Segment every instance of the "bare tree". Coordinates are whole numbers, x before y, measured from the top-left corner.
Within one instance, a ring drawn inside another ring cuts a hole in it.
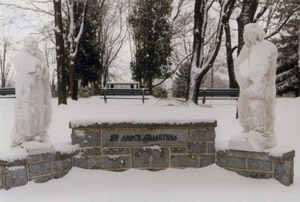
[[[238,25],[238,45],[232,48],[231,37],[231,30],[229,22],[225,23],[224,30],[225,28],[226,43],[225,43],[227,59],[227,63],[229,79],[230,88],[237,88],[238,85],[235,79],[233,58],[233,54],[237,48],[238,55],[244,43],[243,40],[243,30],[245,25],[249,23],[255,23],[259,22],[263,25],[264,29],[267,34],[266,39],[268,39],[274,36],[280,32],[283,27],[284,27],[300,8],[300,6],[294,8],[288,15],[278,18],[274,18],[277,14],[282,12],[278,10],[286,3],[279,0],[264,0],[260,1],[256,0],[253,1],[249,0],[245,0],[235,6],[240,9],[240,13],[237,19]]]
[[[0,1],[0,6],[4,6],[8,8],[17,9],[27,11],[32,11],[37,13],[44,14],[48,15],[53,16],[53,13],[50,11],[46,10],[43,6],[46,4],[51,3],[52,0],[23,0],[20,4],[20,1],[13,1],[10,3],[1,3]],[[19,3],[14,3],[17,2]]]
[[[100,63],[102,67],[102,72],[97,83],[97,86],[106,86],[109,76],[109,69],[117,57],[121,49],[126,38],[126,30],[123,12],[124,14],[126,10],[125,3],[119,0],[115,1],[99,0],[95,8],[98,9],[98,14],[99,18],[98,19],[99,23],[98,32],[98,42],[97,42],[100,47]]]
[[[8,76],[10,72],[11,68],[10,61],[8,61],[8,57],[7,54],[10,47],[11,36],[2,36],[0,39],[0,66],[1,82],[1,86],[2,88],[6,87],[6,83],[8,79]]]
[[[78,9],[79,5],[75,0],[67,0],[68,11],[69,23],[69,32],[68,36],[69,48],[69,57],[70,61],[69,72],[69,92],[73,100],[77,100],[78,82],[77,74],[76,69],[76,62],[79,42],[83,32],[84,24],[85,17],[86,13],[87,0],[83,1],[83,6],[82,13],[81,13],[78,18],[79,7]],[[79,26],[79,30],[77,32],[77,30],[78,25]]]
[[[58,104],[67,104],[67,100],[66,81],[66,75],[65,58],[64,43],[63,34],[62,15],[61,0],[53,0],[54,5],[55,29],[56,50],[57,69],[57,73],[58,93]]]
[[[12,10],[22,11],[23,15],[35,13],[37,14],[36,16],[42,26],[42,28],[37,27],[36,25],[29,22],[26,23],[31,25],[36,31],[35,34],[42,37],[46,44],[48,40],[52,42],[56,48],[57,66],[57,74],[58,104],[67,104],[66,81],[65,59],[64,46],[62,22],[62,4],[61,0],[25,0],[23,1],[12,1],[8,3],[0,3],[0,5]],[[45,17],[50,17],[49,19],[50,21],[45,21]],[[56,28],[53,28],[53,22],[54,22]],[[52,48],[52,46],[47,46],[47,48]],[[51,18],[55,20],[53,21],[50,20]]]
[[[49,70],[50,74],[51,78],[50,76],[51,89],[52,97],[57,97],[57,95],[55,83],[55,78],[57,78],[56,61],[56,54],[53,52],[56,52],[56,48],[54,47],[49,47],[48,40],[45,40],[43,49],[46,61],[47,66]]]
[[[187,96],[187,100],[192,101],[197,104],[198,98],[198,91],[201,83],[203,79],[206,75],[212,66],[218,54],[221,45],[224,23],[229,20],[232,10],[236,1],[235,0],[229,1],[225,1],[222,3],[216,33],[212,35],[215,35],[215,44],[213,49],[209,51],[208,55],[205,56],[204,50],[205,42],[205,37],[207,33],[208,13],[214,1],[209,2],[206,0],[196,0],[195,5],[194,30],[194,35],[193,54],[189,77],[189,82]]]
[[[226,21],[224,25],[225,37],[226,56],[227,67],[229,79],[229,88],[239,88],[239,86],[237,82],[235,77],[234,66],[233,53],[234,49],[232,49],[231,31],[229,20],[227,21]]]
[[[15,19],[7,17],[9,18],[4,18],[0,25],[2,29],[1,28],[0,37],[0,76],[1,86],[2,88],[7,87],[7,83],[9,79],[9,76],[12,70],[11,67],[11,62],[10,58],[9,53],[12,47],[13,34],[11,33],[9,25],[14,23],[14,20]]]
[[[244,0],[242,3],[242,9],[237,19],[238,25],[238,47],[238,52],[239,54],[241,50],[244,43],[243,34],[244,30],[244,26],[249,23],[253,23],[254,21],[255,14],[258,6],[258,0]]]
[[[184,0],[174,1],[172,0],[172,8],[173,6],[171,19],[172,29],[172,53],[171,57],[172,65],[172,71],[168,74],[162,79],[153,85],[153,87],[159,86],[163,83],[168,79],[172,77],[185,62],[186,60],[191,59],[192,53],[192,44],[193,28],[193,24],[192,19],[193,19],[192,0]]]

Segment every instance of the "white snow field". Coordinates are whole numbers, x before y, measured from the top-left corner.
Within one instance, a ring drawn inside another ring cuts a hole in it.
[[[278,98],[276,109],[276,134],[279,147],[289,147],[295,149],[296,153],[294,169],[295,175],[293,184],[287,187],[272,179],[262,180],[247,178],[214,165],[203,168],[171,169],[155,172],[133,169],[122,172],[116,172],[96,170],[86,170],[74,167],[65,177],[40,184],[30,182],[25,186],[13,188],[8,191],[0,189],[0,202],[103,202],[195,202],[201,201],[208,202],[226,201],[231,202],[300,202],[300,160],[299,156],[300,148],[300,98]],[[71,141],[71,131],[68,124],[70,120],[84,119],[89,120],[128,121],[140,122],[168,120],[172,122],[216,119],[218,123],[216,130],[216,137],[217,147],[223,147],[229,138],[239,133],[242,129],[235,118],[236,112],[236,101],[208,101],[207,105],[201,107],[188,103],[172,100],[160,100],[152,98],[143,105],[141,100],[108,100],[107,104],[97,96],[87,99],[80,99],[76,102],[68,99],[68,105],[57,106],[57,99],[53,99],[53,120],[49,130],[51,141],[55,145]],[[0,155],[8,152],[10,143],[9,137],[13,124],[13,109],[14,99],[0,99]]]

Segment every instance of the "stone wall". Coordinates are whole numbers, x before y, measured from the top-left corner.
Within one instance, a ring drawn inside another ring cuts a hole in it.
[[[55,179],[60,178],[67,174],[73,166],[73,156],[78,154],[78,151],[70,153],[64,153],[56,151],[44,153],[42,151],[38,154],[29,155],[25,158],[12,161],[8,161],[0,160],[0,189],[9,189],[13,187],[22,186],[26,184],[30,181],[35,181],[33,182],[40,183],[45,182],[51,179]]]
[[[13,187],[25,185],[29,181],[40,183],[53,179],[62,177],[68,173],[73,166],[88,169],[96,169],[118,171],[126,170],[131,168],[153,170],[160,170],[168,168],[186,168],[190,167],[197,168],[205,167],[214,163],[224,168],[247,177],[264,179],[273,178],[287,186],[293,183],[294,175],[294,161],[295,151],[287,151],[280,154],[272,155],[272,152],[255,152],[232,150],[215,150],[215,132],[216,122],[200,123],[172,124],[136,124],[130,123],[108,124],[109,123],[97,124],[73,125],[70,123],[72,130],[72,142],[73,146],[61,146],[62,151],[53,149],[47,150],[38,150],[26,151],[25,157],[12,160],[0,160],[0,189],[9,189]]]
[[[281,183],[287,186],[293,183],[294,175],[294,163],[295,151],[291,151],[285,152],[279,155],[273,155],[267,152],[255,152],[232,150],[221,150],[216,152],[216,164],[226,169],[236,172],[241,175],[248,177],[260,179],[264,179],[273,178],[277,180]]]
[[[129,123],[107,124],[95,124],[84,126],[72,126],[72,144],[78,144],[81,146],[80,153],[74,157],[74,165],[82,168],[91,169],[118,170],[125,170],[131,168],[154,170],[159,170],[169,168],[203,167],[214,163],[215,159],[215,133],[216,121],[209,123],[170,124],[133,124]]]

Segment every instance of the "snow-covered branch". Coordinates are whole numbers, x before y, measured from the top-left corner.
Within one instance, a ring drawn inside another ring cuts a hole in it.
[[[276,83],[279,84],[283,82],[294,75],[296,75],[296,69],[292,68],[294,69],[291,69],[282,73],[276,75]]]
[[[204,39],[206,31],[206,27],[208,22],[208,10],[211,6],[213,2],[208,3],[208,1],[200,1],[196,0],[195,7],[195,18],[194,41],[194,49],[193,56],[190,73],[189,78],[190,76],[189,82],[187,99],[197,103],[198,90],[202,81],[212,66],[218,54],[221,44],[224,24],[230,19],[230,16],[234,7],[236,0],[229,1],[225,0],[221,6],[220,15],[218,22],[217,30],[215,36],[215,42],[213,49],[209,52],[207,57],[205,57],[203,52],[203,48],[205,44]]]
[[[280,31],[290,19],[299,9],[300,11],[300,5],[294,9],[293,10],[290,14],[281,24],[274,32],[269,35],[264,38],[267,39],[268,39],[279,33]]]
[[[153,84],[153,88],[162,84],[163,83],[169,78],[176,73],[181,64],[188,58],[192,55],[193,52],[191,52],[184,57],[175,65],[175,69],[163,79],[163,80],[156,84]]]
[[[30,5],[34,7],[23,6],[25,7],[16,4],[6,3],[1,3],[0,1],[0,6],[4,6],[9,7],[15,9],[19,9],[27,11],[29,10],[32,11],[45,14],[52,16],[54,15],[54,14],[45,10],[40,8],[33,4],[33,2],[29,2],[29,6]]]
[[[78,51],[78,47],[80,39],[82,35],[84,27],[84,23],[86,12],[87,0],[84,1],[82,14],[81,15],[81,22],[79,30],[79,31],[76,35],[76,28],[74,11],[75,1],[73,0],[67,0],[67,1],[69,16],[70,23],[69,28],[69,32],[68,39],[70,46],[70,57],[72,58],[76,57]]]

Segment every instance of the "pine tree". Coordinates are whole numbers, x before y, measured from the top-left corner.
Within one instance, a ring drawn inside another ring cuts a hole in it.
[[[136,47],[135,59],[131,63],[131,68],[134,80],[141,82],[147,82],[149,87],[150,95],[152,92],[152,83],[154,79],[164,78],[166,74],[168,74],[171,63],[169,58],[172,50],[171,45],[171,37],[172,35],[171,24],[169,19],[172,9],[170,0],[137,0],[134,4],[132,12],[129,17],[128,21],[132,28]]]
[[[274,40],[278,48],[279,55],[278,60],[279,66],[277,69],[277,75],[276,79],[277,89],[277,93],[280,95],[290,92],[294,92],[296,96],[299,96],[299,83],[298,68],[297,70],[298,64],[298,54],[299,38],[298,34],[299,26],[299,19],[300,21],[299,15],[295,15],[292,19],[290,19],[286,25],[282,29],[279,39]],[[278,15],[277,18],[281,18],[289,15],[292,10],[299,6],[297,2],[286,3],[282,4],[278,11]]]
[[[178,70],[178,72],[176,72],[176,75],[173,85],[172,93],[173,91],[173,97],[177,97],[184,98],[186,97],[187,85],[188,81],[189,73],[190,62],[186,62],[180,66]]]
[[[79,45],[77,60],[77,69],[78,77],[81,81],[81,86],[87,86],[89,82],[93,82],[97,81],[101,71],[100,60],[100,49],[97,43],[97,33],[98,25],[96,12],[92,6],[94,4],[89,4],[87,8],[87,12],[85,20],[85,24],[83,33],[81,37],[81,42]]]

